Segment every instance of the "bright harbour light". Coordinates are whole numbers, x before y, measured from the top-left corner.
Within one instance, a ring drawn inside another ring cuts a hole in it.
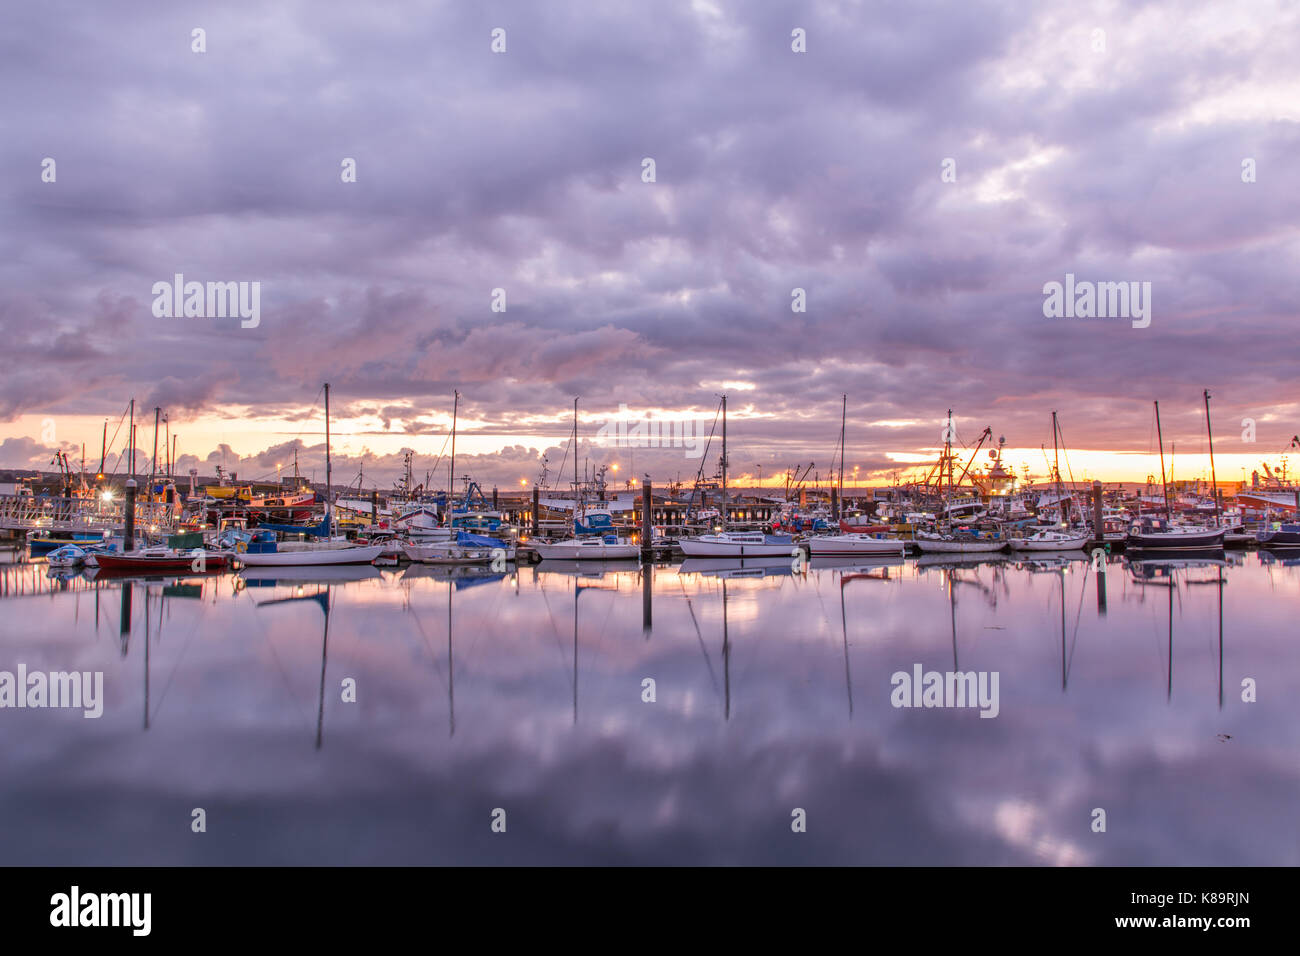
[[[111,491],[107,490],[103,492],[101,497],[103,501],[107,502],[113,500],[113,495]]]

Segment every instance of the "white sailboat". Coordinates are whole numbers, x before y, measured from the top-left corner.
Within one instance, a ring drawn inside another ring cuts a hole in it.
[[[606,509],[589,509],[580,511],[577,460],[578,399],[575,398],[572,448],[574,460],[574,506],[569,537],[555,542],[534,541],[532,545],[542,560],[621,560],[639,558],[640,546],[628,538],[617,535],[612,527],[612,513]],[[578,533],[581,528],[587,533]]]
[[[807,539],[811,556],[852,555],[861,554],[905,556],[906,552],[906,543],[896,536],[877,532],[847,531],[843,533],[814,535]],[[843,500],[844,444],[846,429],[846,406],[847,396],[844,395],[840,440],[839,492],[839,501]],[[845,522],[841,519],[839,527],[844,528]]]
[[[328,537],[323,540],[294,542],[276,542],[274,532],[253,533],[248,542],[241,541],[236,550],[235,558],[245,567],[281,567],[354,564],[369,564],[385,552],[387,544],[359,546],[345,538]],[[332,478],[329,419],[329,384],[325,382],[324,389],[326,448],[326,481],[324,530],[327,535],[333,527]]]
[[[896,537],[883,534],[860,533],[852,532],[835,535],[817,535],[808,539],[811,556],[867,554],[906,555],[906,542]]]
[[[1091,537],[1090,534],[1056,530],[1040,530],[1026,537],[1008,539],[1011,550],[1040,552],[1049,551],[1062,551],[1083,550]]]
[[[722,452],[719,463],[721,479],[721,530],[716,533],[680,538],[677,545],[687,557],[794,557],[800,551],[791,534],[769,534],[758,531],[727,531],[727,470],[728,466],[727,447],[727,398],[724,394],[721,398]]]

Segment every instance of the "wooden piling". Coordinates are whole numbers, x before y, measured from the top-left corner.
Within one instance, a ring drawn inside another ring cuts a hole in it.
[[[137,488],[135,478],[129,478],[125,486],[125,511],[124,540],[123,549],[124,553],[134,551],[135,519],[135,507]]]
[[[641,552],[643,560],[651,560],[653,556],[652,497],[652,483],[648,480],[644,480],[642,486],[641,544]]]

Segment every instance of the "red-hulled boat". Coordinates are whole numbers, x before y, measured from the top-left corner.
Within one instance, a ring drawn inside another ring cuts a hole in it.
[[[889,533],[894,529],[888,524],[870,523],[863,517],[858,518],[841,518],[839,523],[840,531],[844,533],[857,533],[868,534]]]
[[[149,574],[190,573],[196,574],[224,570],[228,564],[228,554],[221,552],[212,552],[199,549],[175,549],[160,547],[138,550],[123,554],[96,554],[96,564],[101,572],[119,573],[124,572]]]

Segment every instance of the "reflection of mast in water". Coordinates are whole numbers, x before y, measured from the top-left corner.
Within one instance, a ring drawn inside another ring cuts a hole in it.
[[[143,729],[147,731],[149,727],[149,691],[150,687],[149,680],[150,644],[149,638],[150,626],[150,614],[148,588],[146,584],[144,592],[144,600],[146,613],[144,643],[144,706]]]
[[[842,576],[840,582],[844,662],[849,716],[852,718],[853,710],[852,690],[847,637],[847,622],[845,608],[844,587],[847,582],[846,578]]]
[[[1061,681],[1062,691],[1065,692],[1067,688],[1066,636],[1065,597],[1065,571],[1062,567],[1058,572],[1061,626]]]
[[[730,695],[729,664],[730,650],[727,607],[728,601],[726,579],[725,576],[722,580],[723,634],[723,649],[722,653],[724,668],[724,719],[729,721],[730,707]]]
[[[322,648],[322,664],[321,668],[318,701],[318,715],[315,748],[319,750],[322,746],[323,740],[323,717],[327,656],[328,637],[330,610],[330,598],[328,589],[326,589],[320,602],[324,613],[324,618]]]
[[[1220,711],[1223,706],[1223,588],[1224,584],[1223,569],[1219,566],[1217,573],[1218,619],[1218,704]]]
[[[257,608],[304,601],[316,602],[324,614],[321,666],[318,699],[318,713],[316,727],[315,748],[319,750],[323,744],[323,720],[330,610],[330,589],[326,587],[311,595],[280,598],[257,602]]]
[[[455,726],[454,707],[454,667],[453,644],[453,607],[452,594],[454,589],[452,580],[449,578],[447,583],[448,591],[447,643],[449,667],[448,678],[449,700],[449,737],[454,735]]]
[[[578,601],[581,588],[575,575],[574,627],[573,634],[573,675],[572,679],[573,701],[573,722],[576,727],[578,715]]]
[[[955,597],[956,569],[954,568],[946,571],[949,598],[954,671],[959,673],[957,640],[955,622]]]
[[[1170,701],[1172,696],[1172,672],[1173,668],[1172,645],[1172,626],[1173,594],[1176,584],[1171,572],[1171,585],[1168,590],[1168,659],[1167,682],[1167,701]]]

